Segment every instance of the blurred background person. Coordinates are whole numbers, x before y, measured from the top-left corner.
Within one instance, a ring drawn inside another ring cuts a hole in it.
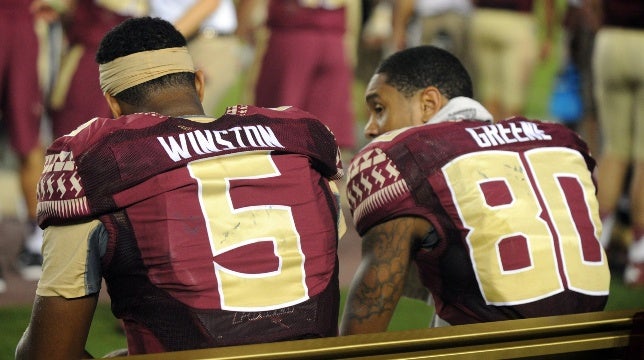
[[[599,154],[599,130],[596,115],[596,108],[594,99],[591,61],[596,33],[601,23],[599,7],[600,2],[596,0],[567,0],[565,6],[561,23],[563,32],[563,50],[560,62],[560,72],[558,76],[576,76],[575,90],[579,98],[579,108],[571,118],[557,120],[561,121],[580,134],[586,141],[593,154]]]
[[[47,104],[52,126],[52,131],[54,139],[67,134],[83,123],[95,116],[109,117],[111,115],[98,82],[98,69],[94,61],[94,57],[101,39],[106,32],[127,18],[144,14],[146,10],[144,0],[72,0],[66,1],[36,0],[31,4],[36,16],[51,22],[59,20],[63,28],[63,48],[60,66]]]
[[[546,60],[551,54],[554,30],[554,0],[535,1],[531,0],[473,0],[474,8],[470,25],[470,56],[476,86],[475,95],[492,114],[496,121],[513,115],[524,114],[527,92],[539,59]],[[539,24],[537,12],[543,12],[545,36],[540,41],[537,29]]]
[[[363,89],[368,82],[377,66],[386,54],[390,52],[392,33],[392,14],[393,0],[363,0],[361,3],[361,8],[360,27],[358,31],[358,41],[356,50],[358,54],[356,67],[354,73],[356,83]],[[364,119],[366,114],[357,113],[358,119]],[[359,108],[356,110],[363,110]]]
[[[354,116],[352,106],[351,88],[353,81],[352,55],[348,50],[346,34],[348,25],[347,14],[350,8],[345,0],[327,1],[268,0],[265,24],[268,32],[267,44],[261,55],[261,63],[254,90],[254,104],[261,107],[274,107],[286,105],[296,106],[317,116],[332,130],[343,152],[343,156],[350,156],[356,146]]]
[[[36,223],[36,190],[39,177],[44,165],[44,150],[41,138],[41,123],[43,119],[43,74],[39,69],[43,30],[30,11],[31,0],[3,0],[0,5],[0,123],[9,143],[12,153],[16,155],[17,162],[19,186],[26,211],[26,228],[23,235],[21,250],[13,265],[25,280],[36,280],[40,277],[42,261],[41,250],[42,232]],[[0,292],[6,291],[6,284],[0,266]]]
[[[233,0],[149,0],[150,16],[162,18],[172,23],[177,29],[188,40],[188,48],[194,60],[196,67],[205,73],[205,92],[203,102],[204,110],[207,114],[212,115],[218,104],[239,78],[242,70],[241,51],[241,44],[236,34],[238,22],[237,20],[236,5]],[[246,6],[242,3],[250,0],[238,0],[238,6]]]
[[[627,285],[644,286],[644,1],[618,0],[602,1],[602,10],[603,23],[596,36],[596,41],[592,61],[594,76],[594,87],[602,139],[602,149],[598,162],[598,195],[600,211],[604,226],[603,245],[608,247],[618,204],[626,186],[628,195],[632,228],[632,242],[628,251],[627,266],[624,273],[624,280]]]
[[[468,48],[469,24],[473,3],[469,0],[395,0],[393,4],[392,24],[393,50],[396,51],[420,45],[433,45],[449,51],[467,65],[469,60],[467,52]]]

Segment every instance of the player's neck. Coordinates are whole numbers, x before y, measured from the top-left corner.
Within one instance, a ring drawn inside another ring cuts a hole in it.
[[[143,106],[137,107],[136,112],[154,112],[168,116],[177,117],[188,114],[195,115],[206,115],[201,104],[198,99],[188,98],[184,96],[177,96],[170,98],[166,97],[160,98]]]

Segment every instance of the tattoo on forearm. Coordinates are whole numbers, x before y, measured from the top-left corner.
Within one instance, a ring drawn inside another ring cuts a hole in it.
[[[353,311],[348,320],[352,323],[361,323],[375,317],[387,314],[391,316],[401,295],[410,259],[411,228],[414,223],[414,219],[400,219],[400,221],[394,221],[378,226],[371,230],[363,240],[363,257],[370,257],[369,267],[365,269],[364,280],[355,290],[350,300]]]

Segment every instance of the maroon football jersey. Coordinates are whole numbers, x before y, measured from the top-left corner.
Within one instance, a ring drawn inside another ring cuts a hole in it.
[[[601,310],[606,302],[610,278],[605,254],[598,241],[601,227],[591,172],[595,165],[584,143],[576,134],[559,124],[535,122],[518,117],[495,124],[473,121],[448,122],[409,128],[384,134],[359,152],[348,169],[347,195],[358,233],[363,234],[376,225],[401,216],[417,216],[429,220],[435,227],[439,240],[437,244],[421,248],[414,255],[423,283],[431,292],[436,304],[436,313],[452,325],[468,323]]]
[[[130,352],[151,352],[336,335],[338,310],[337,251],[339,205],[329,180],[342,177],[342,166],[333,134],[319,121],[306,112],[292,108],[279,110],[237,106],[215,121],[205,123],[148,113],[123,116],[116,119],[97,118],[55,142],[48,151],[39,189],[39,221],[41,226],[62,225],[93,218],[100,219],[109,235],[103,270],[115,315],[125,321]]]

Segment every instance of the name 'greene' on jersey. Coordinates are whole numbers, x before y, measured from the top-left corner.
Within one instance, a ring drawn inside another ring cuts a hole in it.
[[[593,311],[604,306],[609,290],[610,275],[605,254],[598,240],[601,230],[595,184],[591,174],[596,164],[580,136],[561,124],[533,121],[516,117],[493,124],[469,120],[453,121],[409,127],[383,134],[366,146],[354,157],[348,170],[347,197],[357,232],[362,236],[376,226],[400,217],[420,217],[430,222],[436,231],[438,241],[416,251],[412,255],[423,283],[433,296],[439,317],[452,325],[484,321],[493,321],[514,318],[544,316],[581,311]]]
[[[500,123],[465,129],[473,138],[480,147],[489,147],[499,145],[508,144],[516,142],[524,142],[536,140],[552,140],[552,137],[539,128],[536,123],[523,121],[516,122]]]

